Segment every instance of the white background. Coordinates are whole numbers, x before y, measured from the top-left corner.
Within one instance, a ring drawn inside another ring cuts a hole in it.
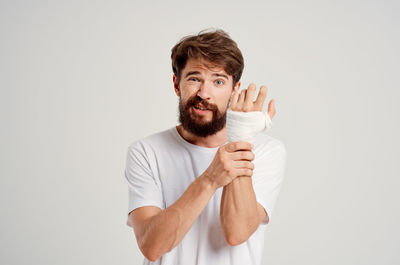
[[[277,1],[241,2],[193,1],[1,1],[0,6],[0,153],[0,264],[142,264],[143,257],[138,249],[133,232],[126,224],[127,194],[124,172],[127,147],[133,141],[177,124],[178,100],[173,90],[170,50],[181,37],[210,27],[225,29],[238,44],[245,58],[242,88],[253,82],[269,86],[268,99],[275,98],[277,111],[270,135],[284,142],[289,153],[285,179],[272,219],[267,228],[263,264],[340,265],[400,264],[399,147],[399,89],[400,5],[398,1]]]

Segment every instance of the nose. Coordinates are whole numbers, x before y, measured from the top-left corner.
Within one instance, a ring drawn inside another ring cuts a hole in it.
[[[210,99],[210,95],[211,85],[208,85],[207,82],[201,82],[197,93],[197,96],[201,97],[203,99],[208,100]]]

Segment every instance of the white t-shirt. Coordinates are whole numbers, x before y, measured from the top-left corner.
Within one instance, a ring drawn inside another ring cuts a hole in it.
[[[125,175],[128,183],[129,196],[128,213],[137,208],[144,206],[156,206],[164,210],[174,203],[181,196],[191,183],[207,169],[214,157],[219,147],[209,148],[195,145],[188,142],[180,135],[175,127],[162,131],[133,142],[128,148]],[[226,242],[220,222],[220,204],[223,186],[217,190],[181,242],[172,250],[153,262],[145,258],[143,264],[184,265],[260,265],[264,243],[265,218],[258,228],[249,238],[246,242],[232,247]],[[253,151],[255,155],[252,180],[256,199],[265,209],[270,219],[282,183],[286,159],[286,149],[282,142],[262,132],[255,137]],[[127,225],[132,227],[128,218]]]

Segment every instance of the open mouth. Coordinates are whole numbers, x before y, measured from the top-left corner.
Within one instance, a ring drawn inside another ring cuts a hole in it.
[[[205,114],[209,112],[210,111],[212,110],[210,110],[205,108],[201,108],[196,106],[192,106],[193,109],[195,113],[200,114]]]
[[[203,108],[195,105],[193,107],[198,110],[203,110],[201,111],[209,110],[207,108]]]

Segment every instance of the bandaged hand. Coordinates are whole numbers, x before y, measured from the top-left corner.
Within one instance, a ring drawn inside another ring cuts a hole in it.
[[[272,124],[272,119],[276,112],[273,99],[269,101],[267,114],[262,112],[262,108],[267,95],[267,86],[262,85],[255,101],[253,103],[253,99],[256,89],[256,85],[252,82],[247,89],[242,90],[240,94],[236,92],[232,93],[230,101],[230,106],[227,111],[227,135],[228,141],[245,141],[252,142],[253,139],[259,132],[268,130]]]

